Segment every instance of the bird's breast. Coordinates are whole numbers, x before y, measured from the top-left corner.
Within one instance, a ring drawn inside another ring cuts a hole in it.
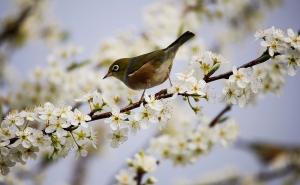
[[[126,85],[133,89],[139,90],[140,89],[147,89],[161,84],[168,79],[172,66],[173,58],[172,58],[162,62],[163,63],[159,65],[160,66],[154,65],[150,62],[146,64],[139,69],[135,72],[127,76]]]

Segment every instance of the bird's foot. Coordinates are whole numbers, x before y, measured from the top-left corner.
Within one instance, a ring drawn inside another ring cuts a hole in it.
[[[169,76],[168,78],[170,85],[171,88],[173,85],[171,80]]]
[[[139,105],[140,104],[144,102],[144,96],[146,89],[144,89],[139,101]]]

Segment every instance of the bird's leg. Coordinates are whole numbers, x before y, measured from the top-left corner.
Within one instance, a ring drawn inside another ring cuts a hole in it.
[[[144,96],[146,89],[144,89],[140,99],[139,102],[142,103],[143,102]]]
[[[172,82],[170,78],[170,75],[168,78],[171,88],[173,86]]]

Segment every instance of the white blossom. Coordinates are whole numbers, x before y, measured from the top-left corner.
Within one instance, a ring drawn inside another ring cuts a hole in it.
[[[116,130],[109,134],[109,138],[111,139],[111,146],[114,148],[118,147],[118,146],[126,141],[127,141],[128,137],[127,134],[128,136],[128,128],[122,128],[117,130]]]
[[[88,126],[86,122],[86,121],[90,121],[91,119],[92,118],[88,115],[82,113],[77,109],[75,109],[74,114],[74,119],[71,123],[72,125],[77,126],[79,124],[85,127],[87,127]]]
[[[125,170],[121,170],[116,176],[117,182],[118,180],[118,185],[136,185],[136,183],[134,179],[134,174],[129,172]]]
[[[19,138],[19,141],[21,145],[25,148],[29,148],[32,145],[29,139],[29,136],[32,134],[33,130],[32,128],[28,127],[23,130],[18,131],[16,132],[16,136],[20,137]]]
[[[233,75],[230,76],[229,79],[230,82],[235,83],[241,88],[245,88],[250,81],[249,80],[248,74],[247,73],[247,69],[243,68],[237,69],[236,66],[234,66],[232,72],[233,70]]]
[[[161,101],[156,99],[155,95],[149,95],[145,94],[145,101],[147,102],[147,106],[148,106],[152,109],[156,111],[161,111],[163,107],[163,103]]]
[[[119,112],[121,111],[117,108],[115,106],[112,110],[112,114],[109,118],[105,120],[105,124],[106,123],[110,124],[111,129],[115,131],[116,130],[121,129],[119,128],[124,128],[125,125],[124,124],[127,117],[126,114]]]
[[[145,108],[143,104],[142,104],[138,110],[134,115],[134,119],[140,122],[140,125],[142,129],[147,129],[149,127],[149,123],[156,123],[158,121],[157,118],[157,112],[156,112],[151,109],[150,109],[146,106]]]
[[[136,171],[138,171],[138,169],[140,169],[147,173],[155,171],[157,167],[157,160],[153,157],[149,155],[144,154],[144,152],[140,152],[136,154],[135,155],[133,159],[128,159],[127,162],[131,168],[132,168]]]
[[[13,126],[13,125],[17,126],[21,126],[25,123],[24,118],[20,116],[17,112],[13,111],[15,112],[10,112],[6,118],[4,120],[2,124],[9,126]]]
[[[287,31],[288,37],[284,40],[287,42],[291,44],[291,46],[299,50],[300,48],[300,38],[299,34],[294,33],[294,31],[293,30],[289,28]]]
[[[56,111],[55,113],[55,109],[54,105],[48,102],[42,107],[39,107],[38,109],[39,117],[41,120],[48,121],[55,118],[58,115],[55,115]]]
[[[207,86],[205,81],[203,80],[195,80],[195,81],[188,85],[190,85],[188,92],[187,90],[187,92],[191,94],[197,94],[195,95],[205,96],[206,94],[206,88]]]
[[[237,137],[239,132],[239,128],[237,124],[237,123],[232,120],[228,120],[226,124],[219,124],[215,126],[214,130],[216,138],[215,139],[216,142],[220,142],[222,146],[226,146],[225,147],[230,143],[234,141]]]
[[[236,104],[238,103],[241,92],[241,90],[236,86],[237,85],[228,81],[225,86],[223,90],[223,100],[227,103],[232,104]]]

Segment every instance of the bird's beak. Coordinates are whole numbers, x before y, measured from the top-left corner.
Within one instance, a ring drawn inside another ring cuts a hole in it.
[[[113,73],[109,72],[102,78],[104,79],[108,77],[112,76],[112,74]]]

